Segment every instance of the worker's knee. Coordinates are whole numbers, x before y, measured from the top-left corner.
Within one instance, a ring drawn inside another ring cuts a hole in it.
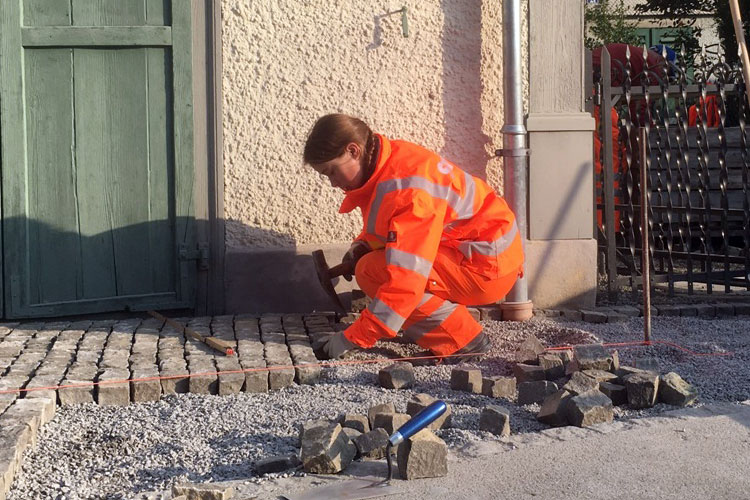
[[[378,289],[387,279],[385,255],[385,250],[376,250],[366,254],[359,259],[355,268],[355,274],[358,285],[367,296],[374,297]]]

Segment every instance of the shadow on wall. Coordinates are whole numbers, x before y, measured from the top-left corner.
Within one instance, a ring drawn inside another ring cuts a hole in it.
[[[491,138],[482,132],[483,116],[481,105],[482,87],[481,81],[482,7],[482,0],[441,0],[444,17],[442,40],[443,92],[443,102],[445,127],[445,144],[441,153],[447,160],[453,160],[466,171],[483,179],[487,178],[486,168],[489,158],[486,152],[486,145],[491,144]]]
[[[199,315],[222,313],[219,304],[225,303],[226,312],[289,312],[334,309],[317,280],[310,249],[299,249],[291,236],[247,226],[248,231],[275,242],[282,238],[291,242],[291,246],[281,249],[237,251],[211,248],[202,253],[198,241],[209,241],[209,222],[183,218],[134,224],[87,234],[61,229],[46,222],[24,218],[13,218],[3,221],[4,249],[4,265],[1,283],[5,318],[77,317],[107,313],[145,311],[150,309]],[[342,251],[326,249],[330,266],[338,263],[348,245]],[[227,297],[215,297],[216,289]],[[182,242],[193,240],[193,244],[182,246]]]

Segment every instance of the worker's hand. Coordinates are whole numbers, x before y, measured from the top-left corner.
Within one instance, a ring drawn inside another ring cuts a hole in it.
[[[344,336],[344,332],[337,332],[327,337],[327,342],[321,347],[329,359],[335,359],[340,357],[345,353],[357,347],[357,346]]]
[[[347,264],[348,273],[347,271],[342,275],[347,281],[351,281],[357,262],[362,256],[371,251],[370,245],[361,240],[355,240],[352,244],[342,259],[342,263]]]

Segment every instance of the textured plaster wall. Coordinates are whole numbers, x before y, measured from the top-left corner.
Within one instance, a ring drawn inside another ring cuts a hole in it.
[[[401,0],[374,2],[365,0],[222,0],[223,32],[223,58],[225,205],[227,247],[234,248],[276,248],[350,241],[362,228],[359,211],[344,217],[336,212],[343,196],[301,162],[304,139],[317,117],[330,112],[343,112],[362,117],[375,130],[393,138],[400,138],[423,144],[475,174],[485,178],[502,193],[502,162],[492,157],[495,149],[502,146],[502,2],[498,0]],[[408,7],[409,37],[402,36],[400,7]]]

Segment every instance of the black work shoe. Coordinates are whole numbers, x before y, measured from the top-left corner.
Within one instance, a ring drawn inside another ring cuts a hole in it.
[[[425,359],[415,359],[409,361],[415,366],[434,366],[442,364],[449,365],[454,365],[464,362],[475,361],[481,358],[483,354],[489,351],[491,347],[491,343],[489,338],[482,330],[472,341],[463,348],[448,356],[439,356],[429,351],[425,351],[414,356],[415,357]]]

